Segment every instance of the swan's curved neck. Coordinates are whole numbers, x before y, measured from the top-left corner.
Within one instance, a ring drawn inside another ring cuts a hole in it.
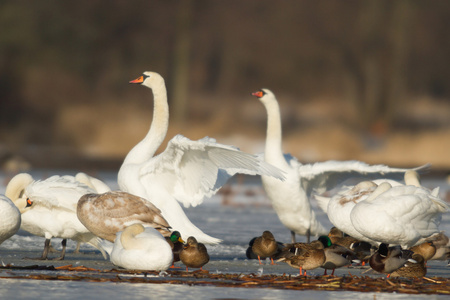
[[[141,163],[147,160],[153,156],[163,141],[167,133],[169,118],[169,112],[166,88],[163,80],[150,87],[152,89],[154,98],[154,107],[152,123],[148,132],[144,139],[137,144],[128,154],[124,160],[124,164],[135,163]]]
[[[25,173],[21,173],[12,178],[8,184],[6,188],[5,195],[6,196],[14,202],[21,197],[24,192],[26,187],[32,182],[33,182],[33,178],[29,174]]]
[[[280,164],[286,164],[283,154],[282,147],[282,128],[280,111],[279,106],[277,101],[272,101],[263,104],[266,106],[268,120],[267,121],[266,143],[265,148],[265,160],[270,163],[280,166]]]
[[[123,248],[128,249],[133,249],[137,247],[136,244],[135,236],[143,232],[144,231],[144,227],[140,224],[136,224],[128,227],[122,232],[120,239]]]

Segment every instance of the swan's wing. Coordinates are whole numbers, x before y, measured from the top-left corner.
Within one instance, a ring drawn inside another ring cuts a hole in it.
[[[147,163],[141,170],[140,177],[143,184],[147,181],[157,182],[165,187],[168,192],[187,207],[191,205],[195,206],[203,202],[204,197],[209,197],[216,193],[219,188],[226,183],[229,178],[237,173],[252,175],[266,175],[281,179],[285,179],[282,171],[258,158],[254,155],[239,151],[236,147],[216,143],[214,139],[206,137],[197,141],[190,140],[180,135],[176,135],[168,144],[166,150]]]
[[[81,172],[80,172],[75,175],[75,179],[80,182],[85,184],[96,191],[98,194],[105,193],[111,191],[111,189],[107,184],[100,180],[94,177],[90,176],[85,173]]]
[[[404,172],[409,169],[401,168],[392,168],[385,165],[371,165],[358,161],[327,161],[304,165],[298,164],[298,171],[301,178],[303,187],[306,191],[309,197],[314,189],[316,193],[320,194],[351,178],[358,178],[362,180],[368,180],[377,179],[381,177],[385,178],[403,180]],[[430,168],[430,163],[413,169],[417,171],[424,171]]]

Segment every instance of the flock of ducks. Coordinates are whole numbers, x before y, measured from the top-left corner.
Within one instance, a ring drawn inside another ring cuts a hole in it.
[[[266,108],[268,120],[265,151],[263,155],[253,155],[241,151],[236,147],[217,143],[214,139],[206,137],[195,142],[179,134],[171,139],[163,152],[155,156],[168,131],[169,115],[166,87],[163,78],[155,72],[144,72],[142,76],[129,82],[144,85],[153,91],[154,110],[151,126],[146,136],[127,155],[118,173],[119,191],[113,191],[102,181],[82,173],[72,176],[53,176],[44,180],[34,180],[31,175],[24,173],[18,174],[8,183],[5,194],[0,196],[0,243],[14,235],[20,228],[45,239],[44,251],[39,259],[48,259],[51,238],[61,238],[63,247],[59,259],[64,259],[67,238],[92,245],[114,264],[123,268],[147,270],[166,270],[179,260],[188,268],[202,268],[210,259],[204,244],[217,244],[222,241],[205,233],[188,219],[181,206],[196,206],[213,195],[235,174],[261,175],[264,188],[279,219],[291,231],[291,244],[276,242],[272,233],[268,231],[250,241],[246,257],[260,260],[269,257],[272,261],[285,262],[302,272],[320,267],[331,270],[353,263],[368,262],[375,271],[401,276],[430,259],[448,259],[450,245],[447,237],[438,229],[442,214],[448,210],[448,205],[438,196],[438,190],[431,191],[421,186],[418,177],[418,172],[427,169],[428,165],[412,169],[393,168],[383,165],[370,165],[356,161],[331,161],[302,165],[298,160],[282,151],[282,135],[279,105],[273,93],[266,89],[252,93]],[[329,233],[317,219],[309,201],[314,197],[335,227]],[[431,257],[413,247],[424,248],[428,245],[435,250]],[[296,243],[295,234],[307,236],[307,243]],[[355,184],[344,181],[355,177],[365,180]],[[405,174],[405,183],[391,179],[396,176]],[[329,197],[322,193],[334,188],[337,192]],[[321,236],[310,243],[311,236]]]

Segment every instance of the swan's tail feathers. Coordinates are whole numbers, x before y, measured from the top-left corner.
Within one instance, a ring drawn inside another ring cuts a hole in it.
[[[111,242],[97,237],[96,240],[96,242],[100,247],[104,252],[102,252],[102,253],[105,259],[108,259],[106,255],[104,254],[103,253],[105,252],[109,255],[107,256],[111,256],[112,248],[113,250],[114,243]]]
[[[314,194],[313,196],[316,200],[319,207],[326,213],[327,213],[328,209],[328,205],[331,198]]]
[[[91,239],[86,243],[96,248],[100,251],[105,260],[108,260],[108,254],[109,256],[112,250],[113,243],[104,240],[98,237],[95,237]],[[110,245],[106,244],[108,243],[112,245]]]
[[[222,242],[222,240],[217,238],[215,238],[211,236],[204,234],[204,235],[197,237],[196,238],[199,243],[207,244],[212,245],[216,245]]]
[[[431,168],[432,163],[428,163],[423,165],[412,169],[413,170],[421,174],[424,174],[429,172]]]

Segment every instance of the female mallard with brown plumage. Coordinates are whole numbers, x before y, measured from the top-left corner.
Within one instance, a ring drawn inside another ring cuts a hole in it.
[[[187,244],[184,246],[179,255],[181,261],[186,267],[186,271],[188,271],[188,267],[195,268],[199,268],[203,271],[202,267],[208,262],[210,258],[207,252],[205,245],[197,242],[196,238],[191,236],[187,240]]]
[[[408,262],[402,267],[391,273],[391,276],[396,277],[415,277],[420,278],[425,276],[427,272],[427,268],[426,267],[424,258],[419,254],[414,254],[412,255],[412,259],[416,261],[416,263]]]
[[[322,266],[325,261],[325,257],[324,246],[320,241],[317,240],[310,243],[300,243],[286,244],[286,246],[280,254],[281,258],[276,261],[283,261],[292,267],[300,269],[299,270],[300,275],[302,275],[302,271],[305,270],[304,274],[306,277],[306,270],[311,270]]]
[[[278,244],[273,235],[270,231],[264,231],[263,234],[255,239],[254,240],[251,246],[251,250],[257,257],[260,265],[261,263],[262,265],[261,258],[264,259],[270,256],[271,262],[271,264],[274,264],[273,260],[273,256],[278,252]]]

